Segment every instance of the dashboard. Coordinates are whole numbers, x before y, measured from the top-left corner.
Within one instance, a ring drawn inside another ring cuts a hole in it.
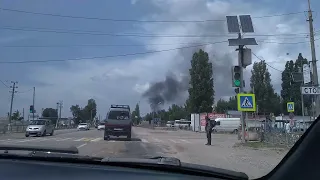
[[[137,169],[124,167],[120,167],[105,165],[80,164],[70,163],[51,162],[43,161],[24,160],[0,159],[0,169],[1,179],[12,180],[26,179],[35,180],[65,180],[63,179],[69,180],[73,179],[82,180],[92,179],[96,180],[117,179],[144,180],[158,180],[162,179],[169,180],[176,180],[207,179],[216,179],[218,178],[207,177],[192,175],[187,175],[175,173],[164,172],[152,170],[141,169]]]

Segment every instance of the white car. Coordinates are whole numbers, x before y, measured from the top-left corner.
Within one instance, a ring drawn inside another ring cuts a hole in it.
[[[89,130],[90,128],[89,129],[89,124],[87,123],[80,123],[77,128],[79,130]]]
[[[97,130],[101,130],[105,129],[105,123],[100,123],[97,128]]]

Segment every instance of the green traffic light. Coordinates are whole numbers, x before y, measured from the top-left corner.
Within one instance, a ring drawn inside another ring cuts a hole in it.
[[[239,85],[240,87],[240,80],[234,80],[234,85],[238,87]]]

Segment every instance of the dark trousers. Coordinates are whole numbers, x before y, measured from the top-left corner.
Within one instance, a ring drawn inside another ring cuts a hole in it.
[[[211,136],[212,132],[211,131],[207,131],[206,133],[207,137],[207,144],[210,145],[211,145]]]

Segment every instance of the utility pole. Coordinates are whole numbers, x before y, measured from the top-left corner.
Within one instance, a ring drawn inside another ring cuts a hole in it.
[[[61,118],[61,112],[63,104],[63,101],[60,101],[59,104],[59,121]]]
[[[23,119],[24,120],[25,120],[24,117],[25,117],[24,114],[25,116],[24,107],[23,110],[23,117],[22,115]]]
[[[57,114],[57,118],[55,127],[57,128],[58,123],[59,119],[59,102],[55,103],[57,104],[56,110]]]
[[[9,87],[13,89],[9,92],[11,92],[11,101],[9,115],[9,125],[8,127],[10,131],[11,127],[10,129],[12,117],[12,112],[13,104],[14,94],[17,93],[16,88],[18,88],[16,85],[18,82],[11,81],[12,85],[12,86]]]
[[[314,34],[313,19],[311,7],[310,2],[310,0],[308,0],[308,17],[307,21],[309,22],[310,40],[311,50],[312,64],[313,74],[312,81],[312,85],[317,87],[319,85],[318,82],[317,64],[315,48],[314,38]],[[319,114],[319,96],[317,95],[313,95],[316,96],[315,99],[316,100],[312,103],[315,104],[316,104],[316,116],[320,115]]]
[[[35,87],[33,87],[33,111],[32,112],[33,116],[33,120],[34,120],[35,106],[34,107],[35,103]]]

